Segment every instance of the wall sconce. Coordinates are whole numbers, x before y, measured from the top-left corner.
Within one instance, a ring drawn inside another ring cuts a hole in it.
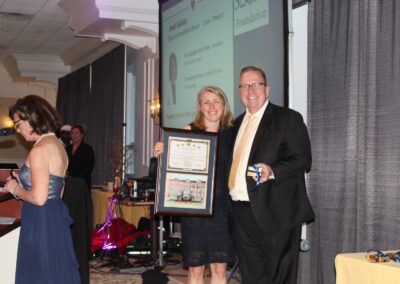
[[[159,98],[156,98],[148,100],[150,108],[150,114],[151,118],[155,119],[159,117],[161,107]]]
[[[4,120],[4,123],[2,124],[6,125],[4,126],[8,128],[13,127],[13,121],[9,118],[7,116]],[[0,127],[2,127],[1,125]]]

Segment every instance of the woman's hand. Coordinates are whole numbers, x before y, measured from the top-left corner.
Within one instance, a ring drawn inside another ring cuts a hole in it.
[[[156,159],[157,158],[164,152],[164,143],[162,142],[156,142],[156,143],[153,148],[153,155]]]
[[[14,191],[18,188],[21,187],[19,182],[20,181],[15,179],[10,176],[8,177],[7,178],[7,183],[4,185],[3,190],[11,193],[14,195]]]

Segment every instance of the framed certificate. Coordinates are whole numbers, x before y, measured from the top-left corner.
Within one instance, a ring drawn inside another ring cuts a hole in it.
[[[213,215],[214,186],[217,140],[217,133],[185,130],[181,129],[162,128],[162,141],[164,144],[164,153],[159,157],[155,201],[155,214],[181,215]]]

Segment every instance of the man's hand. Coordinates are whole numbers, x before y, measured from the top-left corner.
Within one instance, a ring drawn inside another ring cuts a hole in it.
[[[260,183],[261,183],[265,182],[272,178],[273,178],[273,174],[272,170],[270,166],[263,163],[257,163],[256,165],[263,170],[261,172]],[[256,182],[258,181],[257,176],[254,176],[253,178]]]

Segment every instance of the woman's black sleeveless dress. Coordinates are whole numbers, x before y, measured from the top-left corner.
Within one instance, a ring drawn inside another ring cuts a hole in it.
[[[50,175],[48,194],[48,199],[43,206],[38,206],[28,202],[23,202],[21,221],[21,226],[17,258],[16,280],[15,283],[20,284],[76,284],[80,283],[79,269],[73,247],[70,227],[72,220],[68,213],[68,209],[64,203],[60,198],[62,190],[64,186],[64,177]],[[24,189],[31,190],[31,169],[24,164],[19,171],[19,177]]]
[[[233,263],[235,259],[233,247],[232,237],[230,233],[228,218],[228,192],[226,168],[226,161],[227,155],[226,151],[227,147],[223,147],[227,142],[227,133],[222,131],[218,135],[218,149],[216,171],[215,197],[214,206],[214,215],[211,217],[181,217],[183,252],[184,265],[192,267],[204,265],[210,263]],[[192,124],[190,124],[192,130],[200,130]]]

